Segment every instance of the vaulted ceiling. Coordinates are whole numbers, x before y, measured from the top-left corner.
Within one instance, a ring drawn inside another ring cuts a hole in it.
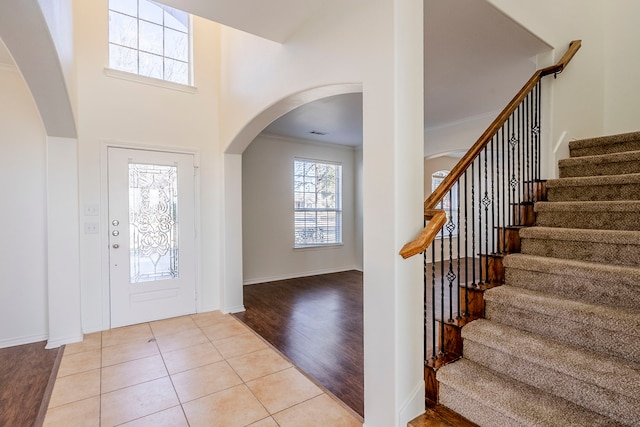
[[[424,40],[425,129],[429,129],[498,111],[504,106],[536,68],[535,56],[550,49],[548,45],[520,26],[484,0],[424,0],[425,35]],[[207,0],[162,0],[167,4],[214,21],[275,41],[284,42],[325,4],[326,0]],[[359,93],[335,96],[304,105],[277,120],[264,130],[270,134],[350,145],[360,145],[362,140],[362,99]],[[0,63],[10,62],[10,58],[0,42]]]
[[[536,69],[535,56],[551,49],[548,45],[520,26],[486,1],[480,0],[424,0],[425,31],[424,36],[424,86],[425,98],[424,115],[425,129],[434,128],[476,117],[499,112],[515,94]],[[267,127],[264,132],[288,137],[350,145],[359,145],[362,141],[362,97],[357,94],[335,96],[304,105],[277,120]]]

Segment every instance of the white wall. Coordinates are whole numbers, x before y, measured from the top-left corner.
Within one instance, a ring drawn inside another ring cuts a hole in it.
[[[618,0],[614,2],[606,2],[604,19],[606,24],[605,37],[605,56],[604,60],[605,76],[605,115],[604,134],[610,134],[635,131],[640,130],[640,125],[638,117],[640,94],[640,42],[640,27],[637,19],[640,14],[640,2],[633,0]]]
[[[25,82],[15,66],[0,64],[0,153],[0,191],[2,195],[2,208],[0,212],[0,222],[2,229],[0,252],[3,268],[0,278],[0,347],[22,344],[46,339],[48,335],[47,320],[46,187],[46,134],[34,101]]]
[[[500,112],[496,111],[483,115],[431,128],[425,129],[425,144],[424,153],[427,158],[443,156],[455,153],[465,153],[478,139]],[[521,82],[524,86],[525,79]]]
[[[552,76],[544,78],[543,95],[550,106],[543,111],[543,141],[549,141],[542,149],[543,158],[547,160],[543,165],[548,169],[543,172],[543,177],[553,178],[556,174],[555,158],[552,151],[558,142],[565,144],[571,139],[603,135],[605,112],[604,102],[605,96],[604,63],[605,59],[605,21],[603,20],[606,2],[601,0],[542,0],[534,2],[503,0],[488,0],[504,12],[554,48],[553,58],[549,58],[549,64],[538,64],[544,66],[553,64],[565,53],[570,40],[582,39],[582,47],[564,72],[555,81]],[[618,7],[620,3],[616,2],[611,7]]]
[[[108,64],[108,24],[107,1],[91,2],[76,0],[74,6],[76,31],[75,36],[77,59],[79,126],[78,127],[80,175],[80,230],[87,221],[100,221],[100,234],[80,234],[83,328],[85,332],[109,328],[107,265],[105,252],[107,213],[104,167],[104,147],[108,143],[194,151],[199,155],[200,238],[202,250],[199,275],[202,287],[202,293],[199,303],[201,309],[217,309],[220,305],[221,250],[220,221],[222,160],[218,148],[217,104],[219,67],[218,61],[219,25],[196,17],[193,22],[194,40],[195,94],[168,87],[144,84],[150,80],[141,79],[133,81],[112,77],[105,74],[105,68]],[[98,205],[99,217],[84,216],[84,207],[88,205]]]
[[[357,259],[356,229],[362,225],[355,222],[356,206],[354,151],[352,147],[307,142],[264,135],[259,135],[243,153],[242,172],[243,238],[243,275],[245,284],[250,284],[303,276],[362,268]],[[341,163],[342,167],[342,245],[316,248],[293,249],[293,164],[294,158],[301,158]]]
[[[354,175],[355,197],[355,207],[354,220],[356,225],[355,230],[356,265],[361,269],[363,265],[363,219],[364,215],[363,208],[363,156],[362,145],[356,148],[354,155]]]
[[[422,0],[328,0],[322,9],[282,46],[230,29],[223,30],[222,61],[221,140],[228,153],[242,153],[264,127],[274,119],[299,105],[307,94],[322,98],[322,88],[351,83],[359,84],[363,92],[363,219],[365,358],[365,422],[367,426],[402,426],[424,406],[424,386],[422,376],[422,296],[420,259],[403,260],[398,254],[401,247],[415,236],[422,224],[423,94]]]

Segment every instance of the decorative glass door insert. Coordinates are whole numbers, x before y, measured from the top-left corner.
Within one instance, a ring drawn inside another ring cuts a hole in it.
[[[196,264],[198,257],[196,241],[195,202],[195,177],[194,156],[190,154],[108,147],[108,205],[109,277],[111,328],[194,313],[196,308]]]
[[[178,259],[178,199],[177,166],[152,165],[131,163],[129,167],[129,211],[130,233],[130,283],[135,283],[176,278],[179,276]]]

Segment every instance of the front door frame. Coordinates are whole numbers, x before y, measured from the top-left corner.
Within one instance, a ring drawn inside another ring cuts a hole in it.
[[[101,297],[102,301],[101,308],[102,312],[101,321],[103,331],[111,328],[109,249],[109,224],[108,209],[109,205],[108,190],[108,148],[114,148],[129,149],[193,155],[194,159],[194,196],[195,204],[194,209],[196,233],[195,238],[195,273],[196,313],[202,312],[201,252],[201,245],[200,232],[201,228],[200,217],[200,175],[199,170],[200,158],[198,149],[187,147],[165,146],[113,140],[101,141],[100,147],[101,183],[100,205],[102,206],[99,213],[100,217],[100,243],[101,251],[100,255],[101,265]]]

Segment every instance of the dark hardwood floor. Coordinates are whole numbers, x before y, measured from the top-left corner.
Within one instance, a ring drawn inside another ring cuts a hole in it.
[[[344,272],[292,279],[248,286],[244,286],[244,298],[245,312],[235,314],[238,318],[274,346],[298,367],[314,379],[361,416],[364,412],[363,329],[363,284],[362,273],[357,271]]]
[[[31,427],[42,423],[53,383],[50,379],[52,373],[57,371],[62,352],[62,348],[45,350],[46,341],[0,349],[0,426],[23,427]]]

